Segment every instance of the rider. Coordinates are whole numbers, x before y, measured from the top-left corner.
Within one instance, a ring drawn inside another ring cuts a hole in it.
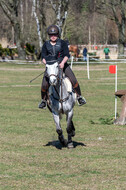
[[[42,61],[45,65],[48,59],[48,58],[52,56],[52,59],[56,58],[59,63],[60,68],[63,69],[63,73],[64,72],[66,77],[68,77],[72,84],[72,86],[77,95],[77,99],[80,106],[81,105],[86,104],[86,100],[81,96],[81,92],[80,87],[76,78],[73,72],[67,62],[70,56],[69,53],[69,51],[67,43],[59,38],[59,29],[56,25],[52,25],[48,27],[47,32],[49,36],[50,40],[45,42],[42,48]],[[42,81],[41,92],[41,96],[42,100],[40,104],[39,103],[39,108],[43,109],[44,108],[46,107],[47,94],[49,86],[49,80],[47,76],[46,71],[45,73]],[[53,60],[52,61],[53,63]]]

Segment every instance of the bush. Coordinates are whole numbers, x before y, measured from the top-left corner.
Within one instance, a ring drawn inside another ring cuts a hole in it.
[[[0,45],[0,56],[14,56],[16,52],[17,53],[18,53],[17,48],[11,48],[13,49],[9,48],[3,48],[1,44]]]
[[[26,53],[28,53],[28,52],[32,54],[34,54],[35,50],[35,46],[30,44],[31,43],[26,43]]]
[[[89,54],[88,52],[89,56],[96,56],[96,52],[89,52]]]

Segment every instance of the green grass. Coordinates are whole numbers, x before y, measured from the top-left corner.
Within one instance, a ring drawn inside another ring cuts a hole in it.
[[[18,65],[11,63],[0,63],[0,135],[1,133],[0,144],[1,148],[0,155],[0,178],[1,182],[0,189],[3,190],[64,190],[126,190],[126,169],[125,165],[126,161],[126,153],[125,149],[126,145],[126,126],[116,126],[112,124],[114,117],[114,95],[115,83],[114,76],[109,73],[109,64],[99,65],[90,65],[90,80],[87,79],[86,65],[84,66],[73,66],[74,73],[77,77],[81,87],[82,95],[87,99],[87,104],[80,108],[76,103],[74,110],[74,116],[73,120],[76,128],[76,135],[73,139],[75,148],[71,150],[61,147],[58,141],[54,122],[51,113],[47,110],[40,110],[37,108],[40,101],[40,97],[41,77],[32,83],[29,83],[30,80],[42,72],[45,68],[41,65]],[[126,77],[125,72],[126,68],[125,64],[118,64],[118,89],[126,89]],[[61,122],[62,128],[66,138],[66,124],[64,116]],[[120,114],[122,103],[118,98],[118,113]]]

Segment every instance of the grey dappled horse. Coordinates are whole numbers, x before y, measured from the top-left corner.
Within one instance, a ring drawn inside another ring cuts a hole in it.
[[[50,106],[53,116],[56,126],[56,131],[58,134],[59,139],[61,143],[63,146],[67,146],[69,148],[73,148],[73,145],[72,138],[75,134],[75,129],[72,121],[73,113],[73,109],[76,100],[75,93],[71,92],[68,92],[63,78],[62,79],[62,74],[63,74],[61,69],[59,69],[59,66],[57,62],[53,63],[55,64],[46,64],[46,69],[49,79],[50,86],[49,89],[49,98]],[[66,114],[67,127],[68,141],[64,139],[63,132],[61,128],[60,122],[61,116],[62,114]]]

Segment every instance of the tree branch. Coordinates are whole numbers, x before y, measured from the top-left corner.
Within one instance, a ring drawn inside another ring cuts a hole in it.
[[[12,24],[14,21],[14,15],[11,13],[13,12],[12,9],[10,9],[7,5],[4,0],[1,0],[0,3],[0,5],[2,9],[5,14],[9,19],[11,22]]]

